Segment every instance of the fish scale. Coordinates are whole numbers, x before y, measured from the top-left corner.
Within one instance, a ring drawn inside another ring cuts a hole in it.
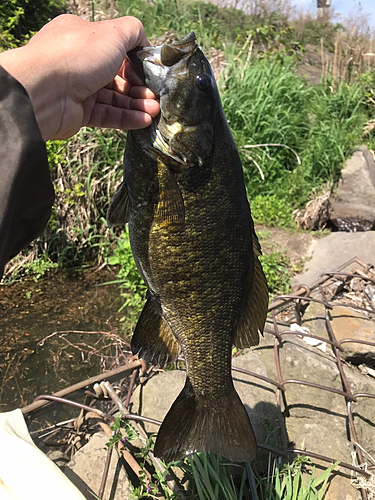
[[[267,286],[259,260],[260,248],[254,229],[245,189],[241,162],[222,109],[220,98],[209,63],[197,45],[194,33],[180,41],[154,48],[138,49],[129,55],[139,75],[160,100],[161,113],[147,129],[128,132],[124,164],[124,182],[114,197],[108,215],[109,224],[129,222],[129,236],[135,262],[148,288],[146,303],[136,326],[132,341],[132,351],[149,362],[164,365],[176,359],[182,350],[186,364],[186,384],[164,419],[155,444],[155,455],[167,461],[181,459],[190,454],[201,451],[217,453],[232,460],[245,461],[255,457],[256,441],[247,412],[234,388],[231,373],[231,346],[246,347],[257,344],[264,325],[268,302]]]

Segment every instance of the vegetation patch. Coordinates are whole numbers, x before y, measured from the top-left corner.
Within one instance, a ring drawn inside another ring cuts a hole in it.
[[[125,329],[130,332],[134,327],[142,310],[145,300],[147,288],[138,271],[135,265],[130,245],[128,229],[122,234],[118,244],[108,262],[111,265],[119,266],[117,273],[118,279],[110,283],[118,283],[123,303],[118,312],[120,312],[124,310],[125,314],[121,316],[120,320],[123,324]]]
[[[235,464],[220,456],[209,453],[198,453],[188,457],[182,461],[178,461],[167,464],[160,460],[163,469],[151,472],[153,465],[149,455],[153,450],[153,434],[144,442],[144,446],[135,454],[142,470],[138,473],[139,487],[130,486],[132,490],[130,498],[134,500],[146,497],[155,498],[162,492],[165,498],[170,500],[181,498],[179,494],[173,492],[169,487],[167,480],[172,474],[182,479],[182,483],[188,485],[183,497],[187,499],[208,500],[229,500],[252,499],[249,489],[249,481],[253,482],[256,489],[259,500],[323,500],[333,470],[337,467],[338,461],[324,470],[318,475],[309,458],[305,456],[298,456],[289,464],[283,464],[277,459],[269,456],[268,470],[263,474],[256,471],[252,473],[250,464]],[[111,428],[113,434],[106,447],[114,447],[119,442],[130,442],[138,446],[140,437],[133,427],[131,423],[118,416]]]
[[[284,253],[275,251],[267,255],[260,256],[260,260],[266,277],[271,298],[277,295],[286,294],[291,291],[290,274],[290,261]]]

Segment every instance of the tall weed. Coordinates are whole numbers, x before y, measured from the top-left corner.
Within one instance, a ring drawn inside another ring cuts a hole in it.
[[[350,86],[342,83],[335,93],[322,87],[309,87],[303,79],[296,74],[296,64],[252,57],[246,60],[232,57],[221,82],[223,106],[243,162],[246,186],[253,205],[254,216],[257,221],[286,226],[290,224],[290,215],[293,210],[307,202],[312,189],[322,184],[335,182],[346,158],[361,139],[362,125],[366,119],[363,104],[363,89],[357,84]],[[246,146],[259,144],[258,148],[247,149]],[[276,143],[289,147],[271,146]],[[281,206],[284,214],[280,213]]]
[[[76,265],[88,260],[105,256],[111,244],[115,244],[115,239],[109,231],[105,221],[106,212],[113,194],[122,177],[122,161],[126,138],[125,132],[84,128],[74,138],[67,142],[60,141],[51,143],[48,147],[52,178],[55,187],[56,197],[51,218],[46,230],[39,240],[40,247],[47,246],[48,254],[55,260],[66,266]]]

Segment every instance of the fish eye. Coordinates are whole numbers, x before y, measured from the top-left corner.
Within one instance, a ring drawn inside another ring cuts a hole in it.
[[[209,91],[212,87],[212,80],[210,76],[206,74],[201,74],[197,76],[196,82],[197,86],[201,91],[205,92]]]

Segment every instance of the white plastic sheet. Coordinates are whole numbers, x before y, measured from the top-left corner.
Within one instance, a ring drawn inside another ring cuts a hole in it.
[[[85,500],[84,497],[62,472],[33,442],[30,436],[21,409],[6,413],[0,413],[0,500]]]

